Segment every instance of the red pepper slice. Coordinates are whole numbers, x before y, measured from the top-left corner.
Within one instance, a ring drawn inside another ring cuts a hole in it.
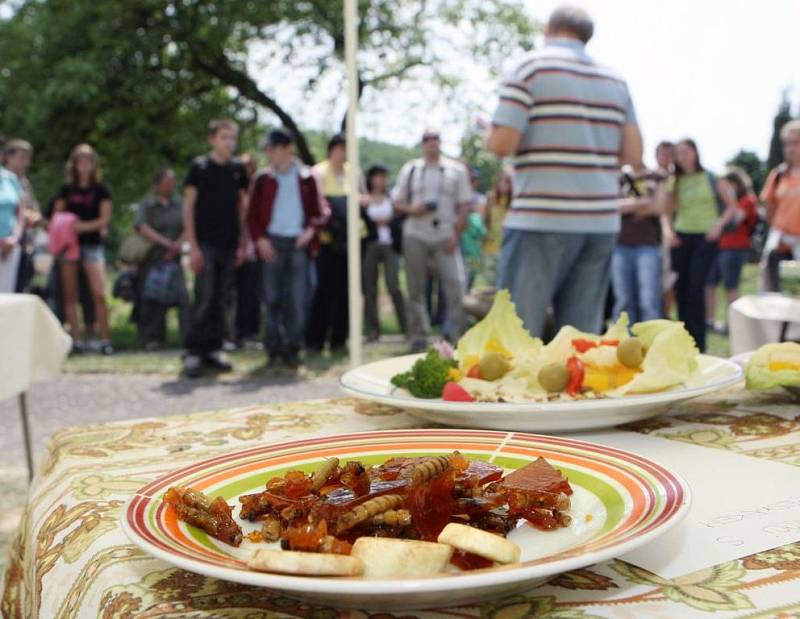
[[[475,364],[469,369],[467,373],[467,377],[476,379],[480,379],[479,364]]]
[[[461,386],[454,382],[449,382],[445,384],[443,391],[442,399],[446,401],[467,402],[471,402],[475,401],[475,398]]]
[[[598,343],[594,341],[586,339],[572,339],[572,345],[575,350],[580,353],[584,353],[591,349],[598,347]]]
[[[566,366],[570,377],[565,391],[569,395],[576,395],[580,392],[585,376],[585,369],[584,365],[577,357],[573,356],[568,359]]]
[[[581,338],[572,340],[572,347],[579,353],[584,353],[594,348],[601,346],[619,346],[619,339],[603,339],[598,342],[591,340]]]

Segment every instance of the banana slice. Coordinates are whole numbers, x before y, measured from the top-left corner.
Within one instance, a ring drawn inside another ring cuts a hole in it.
[[[475,554],[498,563],[515,563],[520,561],[520,547],[516,544],[494,534],[472,527],[455,523],[450,523],[443,529],[438,538],[439,544],[447,544],[457,549]]]
[[[447,545],[429,542],[387,538],[361,537],[356,540],[351,553],[352,557],[361,559],[364,566],[364,576],[371,578],[422,578],[437,574],[446,568],[453,553],[453,548]]]
[[[259,549],[254,552],[248,563],[249,568],[260,571],[286,574],[316,576],[357,576],[362,574],[364,570],[364,563],[358,558],[344,555],[280,550]]]

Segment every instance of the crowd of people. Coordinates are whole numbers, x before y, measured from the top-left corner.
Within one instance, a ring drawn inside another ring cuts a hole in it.
[[[564,6],[553,13],[547,26],[545,46],[522,59],[501,86],[499,103],[486,136],[487,148],[512,164],[500,169],[487,196],[479,192],[480,171],[442,153],[440,132],[427,128],[420,138],[422,156],[403,165],[392,185],[387,167],[373,164],[358,183],[366,338],[372,342],[381,336],[380,271],[399,326],[413,352],[426,350],[435,324],[454,342],[469,324],[464,299],[473,288],[508,288],[529,332],[544,337],[566,323],[590,332],[626,311],[632,322],[670,316],[673,306],[702,351],[709,326],[714,329],[719,285],[724,286],[726,303],[737,298],[743,265],[754,256],[752,237],[759,226],[770,225],[761,260],[763,290],[779,289],[778,261],[800,256],[800,121],[790,121],[781,132],[786,162],[771,172],[758,202],[750,177],[737,167],[717,176],[704,167],[697,144],[691,139],[659,143],[655,151],[656,167],[648,170],[642,163],[642,140],[629,88],[619,75],[597,63],[584,49],[593,32],[593,22],[583,10]],[[114,285],[115,295],[132,300],[141,345],[150,350],[165,344],[167,308],[177,307],[187,376],[232,369],[224,351],[262,336],[269,367],[298,368],[303,354],[343,351],[349,338],[347,211],[349,181],[346,142],[340,134],[330,139],[325,160],[309,168],[295,155],[295,136],[283,127],[270,131],[265,142],[266,169],[258,172],[256,156],[236,155],[239,129],[233,120],[212,120],[208,132],[209,152],[191,161],[179,198],[177,173],[167,166],[155,172],[152,189],[135,207],[134,233],[121,244],[120,258],[127,266]],[[74,146],[65,165],[64,183],[45,209],[40,209],[27,175],[34,151],[27,141],[15,139],[4,144],[0,175],[0,293],[29,289],[37,231],[47,228],[49,250],[55,260],[46,294],[73,338],[73,350],[111,354],[105,247],[112,215],[111,191],[103,182],[98,155],[88,143]],[[189,296],[184,264],[193,272],[194,294]]]

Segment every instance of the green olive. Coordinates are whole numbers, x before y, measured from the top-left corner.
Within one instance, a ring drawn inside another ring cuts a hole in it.
[[[568,385],[570,377],[569,372],[564,364],[558,363],[551,363],[542,367],[538,374],[538,381],[542,388],[551,393],[562,392]]]
[[[623,341],[618,345],[617,352],[617,359],[624,366],[632,368],[639,368],[644,358],[645,352],[643,344],[638,338],[633,337]]]
[[[479,362],[478,372],[481,379],[488,381],[493,381],[498,380],[504,376],[511,368],[509,361],[505,356],[497,352],[488,352],[482,356]]]

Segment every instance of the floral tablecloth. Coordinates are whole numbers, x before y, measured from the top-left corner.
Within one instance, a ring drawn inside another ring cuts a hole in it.
[[[583,618],[800,617],[800,544],[791,544],[668,581],[619,559],[561,575],[546,585],[514,597],[494,600],[481,606],[419,612],[375,613],[342,610],[294,601],[277,592],[216,580],[174,568],[145,554],[129,542],[117,524],[122,504],[134,491],[160,475],[196,460],[262,443],[360,430],[415,427],[419,422],[394,409],[345,399],[252,407],[165,418],[66,429],[56,434],[32,490],[9,561],[2,602],[3,617],[202,618],[318,617],[343,618],[457,617],[578,619]],[[800,466],[800,408],[782,395],[752,396],[738,389],[678,406],[668,414],[624,429]]]

